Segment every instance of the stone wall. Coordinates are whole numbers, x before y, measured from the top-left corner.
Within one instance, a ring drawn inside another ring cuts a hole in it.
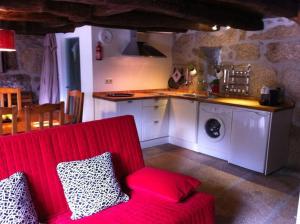
[[[286,97],[291,98],[296,104],[293,117],[293,123],[291,131],[289,165],[298,169],[300,169],[300,136],[300,26],[289,20],[284,18],[265,19],[265,29],[259,32],[245,31],[233,29],[222,29],[216,32],[191,32],[176,35],[176,39],[173,50],[173,65],[195,63],[201,74],[194,80],[194,84],[189,87],[192,92],[200,88],[198,79],[203,79],[209,72],[208,66],[212,64],[206,62],[202,52],[203,47],[217,48],[221,48],[221,56],[220,54],[221,63],[226,64],[242,65],[251,63],[252,69],[250,84],[250,96],[259,97],[259,91],[262,85],[272,86],[279,86],[284,88]]]
[[[41,72],[43,56],[43,36],[20,35],[16,35],[16,52],[8,52],[2,53],[2,66],[4,70],[0,73],[0,86],[21,87],[25,91],[32,91],[35,95],[35,99],[38,99]]]

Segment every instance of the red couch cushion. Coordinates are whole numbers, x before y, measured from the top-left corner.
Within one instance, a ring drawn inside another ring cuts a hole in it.
[[[200,181],[192,177],[181,174],[159,169],[150,167],[145,167],[128,176],[126,179],[127,186],[132,190],[145,192],[150,193],[163,198],[172,202],[178,202],[185,198],[195,191],[198,186],[200,185]]]
[[[0,179],[4,179],[14,173],[20,171],[25,173],[27,177],[32,196],[40,221],[44,221],[50,216],[67,212],[69,209],[64,196],[63,190],[56,171],[56,167],[59,162],[86,159],[103,153],[107,151],[111,152],[113,156],[113,161],[118,179],[123,183],[126,176],[139,169],[144,167],[144,163],[135,125],[132,115],[84,123],[81,124],[69,125],[22,134],[11,136],[0,137]]]
[[[174,203],[155,197],[151,194],[143,194],[133,191],[131,195],[131,199],[129,201],[107,209],[100,212],[94,215],[77,220],[74,221],[70,219],[70,212],[52,218],[48,220],[49,224],[214,224],[214,198],[207,194],[199,192],[189,198],[183,203]]]

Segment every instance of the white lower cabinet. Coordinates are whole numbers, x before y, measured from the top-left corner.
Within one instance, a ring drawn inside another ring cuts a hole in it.
[[[162,100],[164,101],[158,101],[144,100],[143,104],[142,113],[142,141],[145,141],[169,136],[168,135],[169,117],[167,99]]]
[[[264,111],[235,108],[233,111],[232,121],[231,144],[231,149],[228,162],[234,164],[266,175],[277,170],[286,164],[288,157],[288,144],[290,124],[291,124],[292,110],[285,110],[272,113]]]
[[[194,100],[190,100],[173,98],[171,99],[170,100],[170,108],[169,131],[169,136],[172,137],[186,141],[190,143],[195,143],[197,142],[198,110],[199,106],[199,102]]]
[[[201,103],[199,113],[198,148],[199,152],[226,160],[230,163],[236,165],[261,173],[268,174],[284,166],[287,160],[288,154],[288,137],[292,114],[292,110],[287,110],[271,112],[221,105]]]
[[[228,162],[242,167],[262,173],[266,172],[265,171],[266,160],[268,144],[270,123],[270,119],[271,113],[269,112],[253,110],[248,110],[234,109],[232,119],[231,144],[231,149],[229,157]]]
[[[122,101],[117,102],[99,99],[95,99],[95,119],[99,119],[124,115],[133,115],[134,117],[142,147],[148,147],[169,142],[170,143],[209,155],[228,160],[228,162],[261,173],[268,174],[282,167],[286,163],[288,155],[288,146],[289,132],[292,114],[292,110],[285,110],[272,113],[264,111],[248,109],[231,106],[216,105],[216,104],[201,103],[203,109],[199,110],[199,102],[195,100],[191,100],[175,98],[170,99],[166,98],[153,99]]]
[[[142,100],[138,100],[120,101],[117,102],[99,99],[95,99],[95,119],[101,119],[125,115],[133,115],[135,120],[135,121],[140,141],[142,138]]]
[[[128,115],[133,115],[134,117],[140,141],[144,141],[168,136],[168,123],[169,119],[168,114],[168,98],[158,98],[156,99],[137,100],[121,101],[117,101],[117,102],[99,99],[95,99],[95,119],[100,119],[113,117],[117,116]]]

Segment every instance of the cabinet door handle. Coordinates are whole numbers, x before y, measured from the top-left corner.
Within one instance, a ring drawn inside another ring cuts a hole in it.
[[[160,122],[157,120],[154,121],[155,125],[156,124]]]
[[[229,112],[221,112],[215,109],[207,110],[205,108],[201,108],[200,106],[200,113],[202,111],[208,113],[212,113],[224,115],[233,113],[231,111]]]
[[[132,100],[130,100],[126,102],[131,103],[132,103]]]
[[[263,112],[253,112],[256,114],[260,116],[264,116],[264,117],[268,116],[268,114]]]
[[[234,112],[243,113],[247,112],[258,115],[258,116],[262,116],[265,117],[269,116],[269,112],[263,112],[255,111],[251,111],[243,110],[245,111],[241,110],[234,110]]]
[[[154,109],[158,109],[160,107],[156,105],[155,107],[154,105]]]

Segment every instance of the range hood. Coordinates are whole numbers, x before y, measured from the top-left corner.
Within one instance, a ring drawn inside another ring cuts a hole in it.
[[[155,48],[145,42],[139,41],[137,39],[137,35],[136,31],[131,31],[131,38],[129,43],[122,53],[124,55],[131,56],[135,56],[154,57],[165,57],[167,56]]]

